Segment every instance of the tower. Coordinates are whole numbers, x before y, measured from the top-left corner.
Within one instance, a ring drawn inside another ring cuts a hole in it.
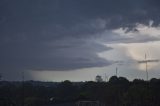
[[[118,68],[116,66],[116,77],[118,77]]]
[[[148,64],[147,56],[145,53],[145,58],[146,70],[146,79],[148,82],[148,65],[147,62]]]

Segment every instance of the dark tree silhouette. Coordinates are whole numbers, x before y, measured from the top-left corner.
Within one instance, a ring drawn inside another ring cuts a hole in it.
[[[61,103],[64,104],[72,102],[73,103],[80,100],[98,101],[102,103],[104,103],[108,106],[160,106],[160,79],[153,78],[149,81],[145,81],[140,79],[136,79],[132,81],[128,81],[125,77],[122,77],[112,76],[109,81],[110,82],[95,82],[91,81],[87,82],[71,82],[67,80],[62,82],[56,83],[43,82],[27,81],[24,82],[24,100],[25,106],[44,106],[59,104]],[[10,105],[16,104],[16,106],[21,106],[22,94],[22,89],[21,82],[14,82],[0,81],[0,106],[12,106]]]

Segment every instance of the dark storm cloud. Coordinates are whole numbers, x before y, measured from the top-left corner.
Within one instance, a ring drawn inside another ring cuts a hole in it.
[[[108,65],[112,63],[97,56],[97,53],[102,52],[106,50],[110,50],[111,48],[101,45],[98,41],[97,43],[95,39],[99,37],[99,33],[104,31],[122,27],[127,27],[131,30],[137,23],[148,24],[148,20],[154,20],[154,26],[159,25],[160,19],[159,17],[160,7],[159,8],[160,2],[157,0],[118,0],[120,1],[114,0],[72,0],[15,0],[0,0],[0,50],[1,48],[0,59],[1,57],[0,64],[2,70],[23,70],[27,69],[32,70],[36,69],[43,70],[70,70],[89,67],[98,67]],[[114,39],[109,33],[106,38],[109,40],[117,40],[118,38]]]
[[[24,68],[29,70],[33,69],[46,70],[70,70],[80,68],[98,66],[102,66],[106,65],[110,63],[103,59],[99,58],[96,54],[98,52],[111,49],[96,43],[87,41],[88,42],[74,39],[73,41],[71,40],[63,39],[65,40],[54,41],[48,44],[29,44],[23,43],[11,45],[6,45],[6,48],[2,48],[1,59],[4,61],[0,64],[3,64],[2,67],[7,67],[11,70],[14,66],[15,69],[20,69],[22,70]]]

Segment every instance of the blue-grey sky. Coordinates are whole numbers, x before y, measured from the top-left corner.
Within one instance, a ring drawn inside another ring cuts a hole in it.
[[[119,67],[119,75],[126,77],[131,80],[135,78],[145,78],[144,65],[145,64],[136,62],[144,59],[144,54],[147,53],[147,58],[159,60],[160,58],[158,49],[160,46],[160,0],[80,0],[0,0],[0,72],[2,75],[4,80],[21,80],[22,72],[25,72],[25,80],[35,80],[58,81],[67,80],[77,81],[94,80],[94,77],[98,74],[103,76],[106,72],[107,77],[115,74],[115,67]],[[149,67],[148,65],[150,78],[153,77],[159,78],[160,73],[159,70],[159,64],[157,60],[156,62],[150,62]]]

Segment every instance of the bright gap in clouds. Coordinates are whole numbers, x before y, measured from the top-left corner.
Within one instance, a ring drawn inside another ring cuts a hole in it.
[[[158,60],[160,59],[160,55],[159,57],[160,52],[159,47],[160,49],[160,41],[155,41],[157,42],[138,43],[121,44],[106,44],[106,45],[111,47],[115,49],[108,51],[100,53],[99,52],[99,56],[109,60],[112,60],[116,62],[117,64],[122,65],[128,64],[133,66],[133,65],[137,67],[138,70],[145,70],[145,64],[141,63],[141,64],[137,62],[140,61],[141,61],[145,59],[145,54],[147,54],[147,59],[152,60],[152,59],[155,60],[155,59]],[[149,63],[148,66],[149,69],[153,69],[158,68],[156,67],[160,64],[158,63]]]
[[[143,71],[145,71],[146,66],[145,63],[138,63],[138,61],[144,61],[145,59],[145,53],[147,56],[147,60],[159,60],[155,62],[148,62],[148,69],[150,78],[154,77],[158,77],[159,78],[160,73],[159,71],[160,67],[159,63],[160,57],[160,40],[159,42],[160,36],[160,27],[152,27],[153,22],[151,21],[149,25],[148,26],[141,24],[137,24],[134,31],[132,31],[132,30],[128,32],[127,30],[129,29],[125,28],[121,28],[113,30],[112,32],[118,35],[123,38],[128,38],[128,40],[127,41],[123,40],[121,42],[113,43],[107,44],[109,43],[104,43],[104,45],[114,48],[112,50],[103,52],[98,54],[99,56],[108,60],[111,60],[115,62],[116,66],[121,66],[124,71],[125,69],[127,74],[130,70],[137,72],[137,71],[134,70]],[[141,76],[141,78],[146,78],[143,76]],[[133,72],[134,73],[129,73],[131,74],[135,73]]]
[[[49,70],[41,71],[27,71],[33,76],[34,80],[49,81],[62,81],[66,80],[75,81],[95,81],[95,77],[98,75],[101,75],[104,79],[105,75],[106,72],[108,77],[111,76],[115,75],[115,72],[113,75],[113,70],[114,70],[112,66],[106,66],[108,67],[88,68],[80,69],[68,71],[47,71]]]

